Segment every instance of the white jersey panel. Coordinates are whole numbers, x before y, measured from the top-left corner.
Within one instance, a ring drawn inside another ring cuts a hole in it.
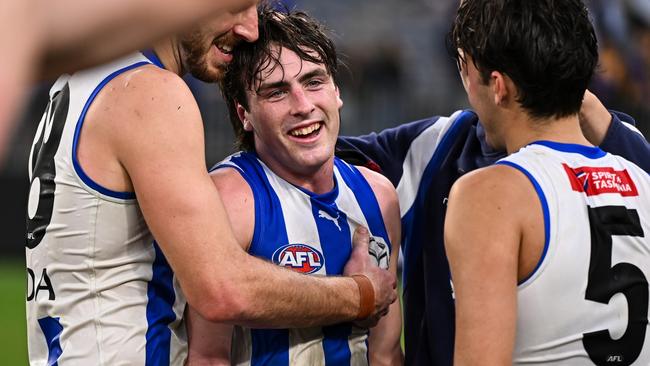
[[[185,301],[161,252],[157,250],[132,192],[113,192],[100,186],[86,176],[76,160],[77,137],[83,125],[86,110],[103,86],[122,71],[153,63],[139,52],[105,65],[61,77],[50,90],[50,103],[37,132],[32,149],[29,168],[32,181],[29,198],[26,258],[28,275],[27,316],[29,358],[32,365],[46,365],[56,362],[59,366],[74,365],[145,365],[160,356],[167,361],[155,364],[183,364],[186,352],[185,330],[179,316],[185,305]],[[151,332],[154,323],[162,328],[167,327],[167,331]],[[157,309],[170,309],[162,316]],[[156,337],[165,334],[170,342]]]
[[[253,190],[255,201],[255,233],[249,250],[251,254],[269,259],[278,264],[306,274],[321,275],[340,275],[351,250],[352,235],[358,224],[368,227],[372,236],[376,238],[375,247],[376,257],[387,267],[390,254],[390,246],[376,198],[370,187],[358,170],[341,161],[335,161],[334,176],[336,187],[330,192],[320,196],[301,189],[289,183],[274,173],[252,153],[242,153],[234,155],[219,165],[237,168]],[[240,365],[368,365],[367,331],[347,324],[325,327],[269,330],[235,327],[232,347],[232,363]]]
[[[533,275],[520,284],[518,294],[518,311],[516,345],[513,360],[515,364],[574,365],[650,365],[650,334],[648,326],[648,281],[650,274],[650,176],[635,165],[620,157],[605,153],[597,148],[537,141],[498,163],[517,167],[527,174],[536,187],[545,211],[547,242],[543,259]]]

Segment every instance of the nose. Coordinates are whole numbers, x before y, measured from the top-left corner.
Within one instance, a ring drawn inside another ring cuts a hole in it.
[[[253,42],[257,40],[259,36],[258,25],[258,19],[257,10],[256,6],[251,6],[239,14],[239,18],[237,22],[233,28],[233,33],[242,39],[248,42]]]
[[[304,90],[300,88],[297,88],[291,92],[291,113],[294,115],[298,115],[307,116],[313,112],[315,108],[315,106],[306,94]]]

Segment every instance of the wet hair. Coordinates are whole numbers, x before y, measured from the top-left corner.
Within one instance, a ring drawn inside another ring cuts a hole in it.
[[[482,82],[488,84],[491,71],[498,71],[512,79],[517,89],[517,101],[534,118],[565,117],[579,112],[584,93],[597,65],[598,55],[596,36],[585,5],[581,0],[463,0],[447,38],[448,50],[460,65],[466,62],[462,55],[469,55],[481,76]]]
[[[335,82],[339,65],[338,57],[334,43],[328,35],[329,31],[320,23],[304,12],[286,9],[282,11],[274,9],[267,3],[262,3],[258,9],[259,33],[259,39],[251,44],[243,42],[236,46],[233,52],[234,59],[229,65],[220,83],[221,90],[229,111],[229,117],[237,139],[237,148],[241,150],[254,151],[253,133],[244,130],[237,113],[237,104],[241,104],[245,109],[249,110],[247,95],[248,91],[258,92],[263,71],[272,71],[277,67],[283,68],[279,61],[280,55],[275,48],[283,48],[293,51],[302,60],[323,65]]]

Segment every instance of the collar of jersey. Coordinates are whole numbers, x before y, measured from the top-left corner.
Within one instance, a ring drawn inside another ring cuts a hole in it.
[[[537,141],[533,141],[530,145],[541,145],[549,148],[555,150],[564,152],[575,153],[582,155],[590,159],[595,159],[600,158],[606,155],[606,153],[598,147],[594,146],[588,146],[576,144],[555,142],[554,141],[541,140]]]
[[[153,50],[145,50],[140,52],[151,62],[157,66],[163,69],[165,69],[164,65],[163,64],[157,55]]]

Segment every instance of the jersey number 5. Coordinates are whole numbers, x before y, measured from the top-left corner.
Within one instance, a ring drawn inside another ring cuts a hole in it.
[[[51,220],[54,204],[55,182],[56,170],[54,158],[59,146],[69,106],[69,87],[67,83],[63,89],[55,93],[47,107],[47,112],[39,125],[30,157],[30,178],[31,182],[27,216],[27,237],[26,244],[27,248],[33,249],[40,243]]]
[[[583,334],[583,344],[591,360],[597,365],[613,365],[624,366],[631,365],[639,356],[643,346],[646,334],[648,319],[649,291],[648,282],[642,271],[633,264],[621,262],[612,267],[612,235],[640,237],[644,236],[637,211],[623,206],[604,206],[592,208],[588,206],[591,236],[591,254],[585,299],[605,304],[617,293],[622,293],[626,298],[628,306],[628,323],[624,335],[616,340],[611,338],[608,330],[602,330]]]

